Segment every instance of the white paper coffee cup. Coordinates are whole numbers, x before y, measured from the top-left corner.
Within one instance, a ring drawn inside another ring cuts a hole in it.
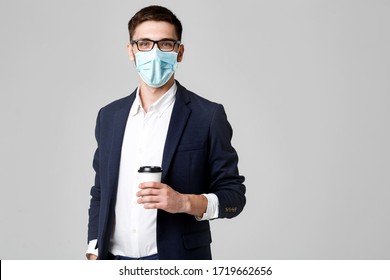
[[[161,167],[155,166],[141,166],[138,171],[139,179],[140,183],[147,182],[161,182],[161,177],[162,171]]]

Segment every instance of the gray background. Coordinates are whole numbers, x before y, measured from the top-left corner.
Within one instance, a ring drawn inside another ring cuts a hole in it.
[[[390,72],[390,1],[247,1],[117,1],[0,0],[0,119],[1,127],[0,150],[0,259],[83,259],[86,248],[87,213],[90,187],[93,183],[92,157],[95,148],[94,127],[98,109],[109,102],[129,94],[137,85],[137,75],[127,56],[127,23],[131,16],[142,7],[152,3],[164,4],[179,16],[184,26],[185,56],[177,71],[177,79],[188,88],[207,98],[224,104],[234,131],[233,143],[240,155],[240,171],[246,178],[248,203],[243,213],[237,219],[212,221],[214,259],[390,259],[390,199],[390,134],[389,130]]]

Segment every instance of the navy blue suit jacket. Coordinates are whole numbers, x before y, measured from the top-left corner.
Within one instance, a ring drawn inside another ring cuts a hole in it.
[[[189,91],[177,82],[178,86],[175,102],[169,126],[163,154],[162,169],[162,182],[181,193],[192,194],[212,193],[216,194],[219,200],[219,218],[233,218],[243,210],[246,201],[245,194],[244,177],[239,175],[237,166],[238,160],[237,153],[231,145],[232,129],[227,120],[223,106],[209,101]],[[135,90],[131,95],[116,101],[104,107],[99,111],[95,132],[98,146],[94,156],[93,166],[96,173],[94,185],[91,189],[91,198],[89,212],[88,240],[98,239],[99,259],[106,259],[111,235],[114,224],[115,208],[122,143],[128,115],[136,94]],[[186,214],[171,214],[162,210],[158,210],[157,217],[157,246],[160,259],[211,259],[210,245],[211,241],[211,235],[208,221],[197,221],[193,216]]]

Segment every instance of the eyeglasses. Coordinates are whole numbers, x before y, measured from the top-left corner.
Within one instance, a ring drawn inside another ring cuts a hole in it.
[[[175,45],[180,45],[181,41],[170,39],[164,39],[157,41],[152,40],[148,39],[142,39],[138,40],[131,40],[130,43],[132,44],[136,44],[139,51],[143,52],[152,50],[156,44],[161,51],[166,52],[174,51]]]

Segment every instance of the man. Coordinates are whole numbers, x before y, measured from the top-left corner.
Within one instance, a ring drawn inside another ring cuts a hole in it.
[[[223,106],[209,101],[187,90],[174,79],[174,72],[184,53],[184,46],[181,42],[182,27],[180,22],[170,10],[159,6],[149,6],[137,12],[129,22],[130,43],[128,47],[129,58],[135,63],[139,76],[139,86],[131,95],[111,103],[100,110],[98,115],[95,134],[98,146],[92,163],[96,172],[95,183],[91,190],[88,233],[89,248],[87,252],[88,259],[211,259],[210,243],[211,239],[209,220],[217,218],[233,218],[241,212],[246,202],[245,194],[244,177],[239,175],[237,166],[238,157],[231,143],[232,131],[225,114]],[[137,173],[140,166],[162,166],[162,182],[150,182],[140,183]]]

